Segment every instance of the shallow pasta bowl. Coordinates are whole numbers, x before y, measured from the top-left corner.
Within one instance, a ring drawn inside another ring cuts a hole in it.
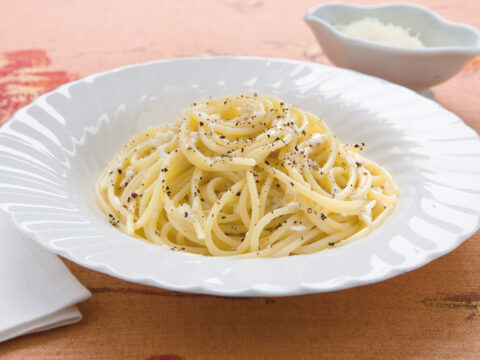
[[[454,249],[478,229],[480,212],[480,142],[477,134],[452,113],[409,90],[378,79],[346,70],[310,63],[286,60],[246,57],[216,57],[169,60],[128,66],[83,78],[42,96],[15,114],[11,121],[0,129],[0,207],[9,213],[17,227],[48,249],[86,267],[130,281],[179,291],[234,296],[280,296],[332,291],[380,281],[419,267]],[[94,202],[93,186],[101,171],[133,134],[155,124],[175,121],[180,110],[196,100],[230,95],[251,91],[273,94],[324,119],[341,141],[348,143],[366,142],[365,155],[386,167],[399,185],[400,201],[393,214],[383,225],[368,236],[346,245],[313,254],[273,259],[251,259],[215,258],[177,252],[129,237],[110,225]]]

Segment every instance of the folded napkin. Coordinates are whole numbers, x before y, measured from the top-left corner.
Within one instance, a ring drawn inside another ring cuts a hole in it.
[[[40,246],[34,241],[19,233],[11,223],[6,214],[0,210],[0,342],[25,334],[46,330],[65,325],[72,324],[81,320],[82,316],[74,304],[83,301],[91,296],[90,292],[75,279],[60,259]]]

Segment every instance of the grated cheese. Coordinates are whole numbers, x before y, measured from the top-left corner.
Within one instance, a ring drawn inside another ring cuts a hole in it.
[[[341,32],[348,36],[359,39],[383,44],[393,46],[413,48],[424,48],[425,46],[418,37],[418,35],[410,35],[410,29],[394,25],[390,23],[385,24],[376,18],[368,17],[345,24],[336,24],[335,27]]]

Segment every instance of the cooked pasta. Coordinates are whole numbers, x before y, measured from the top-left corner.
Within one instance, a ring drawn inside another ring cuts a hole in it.
[[[365,144],[341,144],[323,121],[313,115],[294,106],[285,104],[276,97],[256,94],[245,94],[193,103],[182,113],[175,124],[153,127],[135,136],[108,165],[96,183],[95,194],[98,205],[109,218],[111,223],[126,234],[168,247],[173,250],[213,256],[272,257],[311,253],[336,246],[366,235],[380,225],[393,210],[398,198],[397,186],[387,171],[382,167],[358,154]]]

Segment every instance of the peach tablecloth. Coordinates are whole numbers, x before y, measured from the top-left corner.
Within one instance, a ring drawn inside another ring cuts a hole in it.
[[[381,283],[334,293],[275,299],[233,299],[177,293],[128,283],[80,267],[65,260],[72,273],[94,294],[91,299],[79,305],[85,319],[76,325],[15,339],[0,345],[0,359],[7,359],[253,359],[480,359],[480,237],[478,233],[452,253],[418,270]],[[26,104],[39,94],[78,77],[126,64],[180,56],[249,55],[291,58],[328,63],[301,16],[319,0],[287,1],[261,0],[167,0],[163,1],[51,0],[34,1],[2,0],[0,4],[0,124],[5,123],[16,109]],[[477,57],[460,75],[435,89],[438,102],[461,117],[478,132],[480,128],[480,61]],[[435,10],[446,18],[480,27],[480,0],[423,0],[418,2]]]

